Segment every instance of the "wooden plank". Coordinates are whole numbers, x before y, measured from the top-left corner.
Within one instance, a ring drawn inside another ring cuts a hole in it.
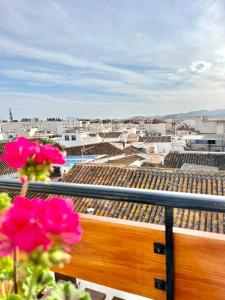
[[[165,255],[154,254],[153,247],[154,241],[164,243],[164,234],[162,226],[154,226],[150,229],[148,224],[129,221],[124,222],[117,219],[101,218],[93,216],[86,216],[81,219],[82,226],[84,233],[82,240],[74,249],[72,253],[72,261],[62,269],[57,269],[57,272],[106,286],[132,293],[154,298],[156,300],[165,299],[165,292],[154,288],[154,277],[165,279]]]
[[[153,243],[156,242],[164,243],[164,226],[108,218],[84,215],[81,220],[82,226],[84,232],[83,239],[73,250],[71,263],[67,265],[64,269],[57,269],[58,272],[92,282],[157,300],[165,300],[165,292],[154,288],[154,277],[165,279],[165,255],[153,254]],[[218,300],[225,299],[225,235],[217,234],[174,228],[175,274],[175,300],[185,300],[194,299],[203,300],[207,299],[214,300]]]
[[[203,300],[207,299],[214,300],[218,300],[225,299],[225,236],[217,234],[188,230],[181,230],[175,229],[175,286],[175,300],[186,300],[193,299]]]

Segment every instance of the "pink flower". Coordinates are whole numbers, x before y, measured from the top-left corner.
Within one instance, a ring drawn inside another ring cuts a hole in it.
[[[2,223],[0,229],[0,257],[10,253],[17,246],[21,251],[30,252],[41,246],[46,251],[52,243],[52,239],[60,240],[64,243],[69,245],[74,244],[80,241],[82,233],[79,221],[79,217],[77,213],[73,211],[73,204],[72,200],[55,197],[46,200],[38,198],[29,199],[25,197],[18,196],[14,198],[13,205],[3,217]]]
[[[46,144],[48,145],[41,145],[40,147],[40,151],[36,153],[35,158],[35,162],[38,163],[46,163],[44,162],[55,164],[64,164],[65,162],[63,154],[60,152],[58,148],[54,147],[50,144]]]
[[[45,250],[50,246],[51,242],[46,233],[44,226],[39,222],[40,212],[41,205],[43,200],[39,199],[30,200],[25,197],[18,196],[14,198],[13,207],[4,215],[0,231],[5,237],[5,244],[8,239],[8,244],[11,244],[11,249],[17,247],[21,250],[26,252],[30,252],[34,250],[37,246],[43,246]],[[3,251],[0,254],[2,256],[4,249],[0,249]],[[10,249],[10,247],[7,248]]]
[[[14,142],[10,142],[6,144],[4,149],[4,153],[0,158],[0,160],[6,161],[9,166],[9,167],[16,168],[22,168],[26,163],[28,158],[32,156],[33,155],[35,151],[34,147],[31,142],[27,139],[23,137],[18,137],[16,141]]]
[[[53,197],[48,200],[44,202],[43,211],[41,216],[42,220],[41,222],[44,224],[45,229],[53,235],[57,236],[58,235],[65,243],[72,244],[79,242],[81,238],[82,232],[80,225],[79,216],[73,209],[73,201],[70,199],[61,198],[57,197]]]
[[[15,168],[23,168],[31,157],[38,164],[46,164],[48,165],[53,163],[56,164],[64,164],[65,162],[63,155],[57,147],[53,147],[51,144],[45,145],[38,144],[37,142],[32,142],[24,137],[18,137],[15,142],[10,142],[5,145],[4,154],[0,158],[0,160],[6,161],[10,167]]]

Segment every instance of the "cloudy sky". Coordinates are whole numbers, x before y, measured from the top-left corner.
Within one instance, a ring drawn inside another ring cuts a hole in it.
[[[168,114],[193,110],[225,108],[225,0],[205,0],[74,0],[0,0],[0,118],[8,119],[8,107],[12,108],[15,117],[36,116],[43,118],[50,116],[103,117],[125,117],[140,115]]]

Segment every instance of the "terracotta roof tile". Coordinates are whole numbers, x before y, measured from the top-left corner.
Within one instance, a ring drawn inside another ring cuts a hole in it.
[[[120,149],[109,143],[106,142],[104,143],[89,144],[84,146],[80,146],[70,147],[66,149],[68,155],[82,155],[83,149],[86,149],[84,153],[86,155],[118,155],[124,153]]]
[[[189,164],[199,165],[215,167],[219,168],[219,170],[225,170],[225,154],[221,154],[221,153],[216,154],[206,153],[207,154],[201,153],[185,153],[171,152],[165,157],[164,162],[164,166],[168,168],[181,168],[184,163]]]
[[[9,174],[13,174],[17,172],[16,169],[11,168],[7,166],[7,165],[4,161],[0,161],[0,176]],[[3,151],[0,151],[0,157],[3,153]]]
[[[83,183],[116,186],[162,190],[220,195],[225,195],[225,172],[218,172],[212,175],[204,173],[167,169],[133,169],[114,166],[98,165],[79,165],[73,167],[69,173],[64,177],[63,182]],[[95,208],[94,214],[101,216],[105,216],[119,218],[126,220],[130,220],[160,224],[164,223],[165,212],[164,208],[151,205],[123,202],[106,201],[93,199],[77,198],[75,202],[78,212],[87,213],[87,208],[91,207]],[[174,222],[175,226],[192,229],[216,232],[221,233],[225,233],[225,223],[224,214],[220,213],[201,212],[193,210],[179,209],[174,208],[174,215],[175,217]]]
[[[67,175],[63,178],[63,182],[95,184],[126,187],[174,191],[221,195],[225,195],[225,172],[219,172],[212,174],[186,171],[182,171],[177,169],[135,169],[104,165],[78,165],[73,167]],[[87,208],[94,208],[94,215],[117,218],[142,222],[147,222],[159,224],[164,224],[165,212],[165,208],[152,205],[132,203],[119,201],[117,202],[90,198],[74,197],[75,208],[81,213],[87,213]],[[198,211],[174,208],[174,225],[178,227],[221,233],[225,233],[225,217],[222,213]],[[50,197],[43,193],[29,193],[29,197]],[[15,192],[9,192],[12,196],[16,194]]]
[[[147,137],[143,136],[145,137],[140,137],[139,140],[139,142],[154,143],[158,143],[165,142],[163,143],[168,142],[166,143],[170,142],[171,142],[171,136],[145,136]]]

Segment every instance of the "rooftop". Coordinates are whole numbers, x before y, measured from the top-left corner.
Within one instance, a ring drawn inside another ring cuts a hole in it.
[[[154,143],[160,143],[171,142],[171,136],[149,136],[145,137],[141,137],[139,138],[139,142]]]
[[[185,164],[200,165],[204,166],[215,167],[219,169],[220,170],[225,170],[225,154],[217,153],[218,154],[206,153],[185,153],[171,152],[165,157],[164,162],[164,166],[168,168],[180,168]]]
[[[98,134],[101,138],[119,138],[122,134],[122,132],[102,132]]]
[[[140,149],[137,148],[132,146],[129,146],[125,148],[121,151],[124,153],[128,155],[141,153]]]
[[[8,167],[7,163],[3,162],[5,161],[0,161],[0,177],[11,174],[15,174],[17,172],[16,169],[15,169]],[[2,155],[2,151],[0,151],[0,155]]]
[[[67,155],[80,155],[84,154],[87,155],[118,155],[123,153],[122,150],[121,150],[109,143],[105,142],[106,143],[101,143],[89,144],[84,146],[80,146],[70,147],[66,149],[67,153]]]
[[[135,163],[134,162],[143,160],[145,159],[135,154],[132,155],[128,155],[122,158],[117,159],[113,160],[111,160],[108,162],[107,163],[116,165],[120,165],[129,166],[133,164],[131,163]]]
[[[149,189],[156,190],[173,191],[206,194],[221,195],[225,195],[225,172],[218,172],[213,175],[202,172],[159,169],[134,169],[115,166],[103,165],[85,165],[74,166],[68,174],[64,177],[63,181],[73,183],[81,183],[103,185],[125,187]],[[164,224],[165,215],[164,208],[151,205],[145,205],[134,203],[106,201],[80,197],[76,199],[75,206],[78,211],[82,213],[87,213],[87,208],[93,208],[93,214],[95,215],[149,223]],[[223,213],[197,211],[184,209],[174,209],[175,226],[185,228],[220,233],[225,233],[225,219]]]

